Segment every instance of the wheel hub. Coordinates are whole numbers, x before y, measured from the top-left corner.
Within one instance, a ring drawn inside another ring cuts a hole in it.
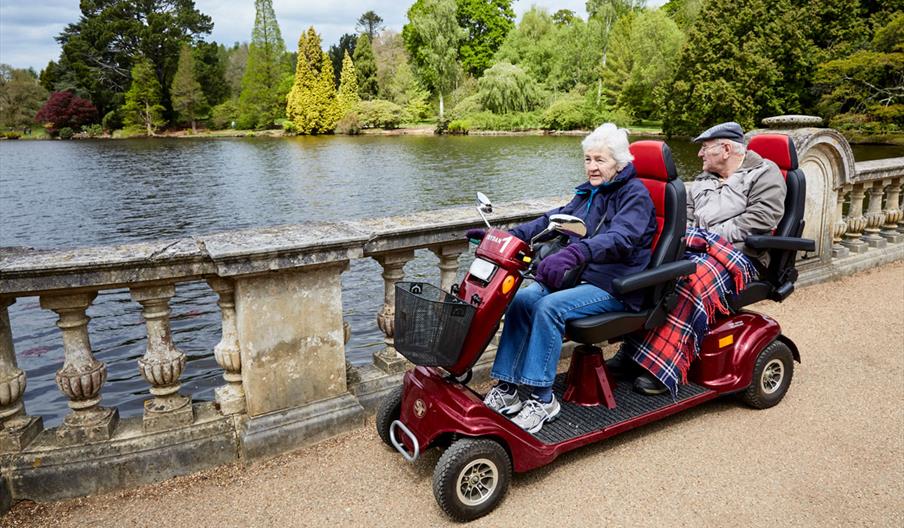
[[[496,489],[498,481],[498,468],[490,459],[482,458],[470,462],[459,474],[458,485],[456,489],[459,500],[464,504],[470,506],[476,506],[490,499]]]
[[[778,359],[773,359],[764,366],[761,378],[761,386],[764,393],[771,394],[777,391],[782,384],[785,371],[784,364]]]

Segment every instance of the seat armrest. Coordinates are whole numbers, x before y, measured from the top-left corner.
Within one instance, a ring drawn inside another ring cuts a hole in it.
[[[688,260],[681,260],[669,263],[628,276],[613,280],[613,288],[617,294],[623,294],[670,281],[694,273],[696,269],[696,263]]]
[[[746,237],[745,241],[745,245],[753,249],[762,250],[772,249],[785,250],[806,251],[810,252],[815,251],[815,240],[793,237],[787,237],[764,235],[754,235]]]

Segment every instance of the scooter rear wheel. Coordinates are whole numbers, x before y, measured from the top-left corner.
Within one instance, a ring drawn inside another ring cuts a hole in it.
[[[456,441],[446,450],[437,463],[433,478],[433,491],[438,504],[445,513],[457,521],[469,521],[485,515],[494,509],[506,494],[511,478],[511,460],[504,447],[494,440],[465,438]]]
[[[393,421],[399,419],[400,415],[403,392],[403,386],[400,385],[392,390],[380,403],[375,417],[377,431],[382,441],[389,447],[394,447],[390,438],[390,427]]]
[[[751,384],[740,397],[748,405],[757,409],[763,409],[771,407],[779,403],[783,398],[789,387],[793,376],[794,362],[792,353],[788,346],[780,340],[775,340],[760,353],[754,366]]]

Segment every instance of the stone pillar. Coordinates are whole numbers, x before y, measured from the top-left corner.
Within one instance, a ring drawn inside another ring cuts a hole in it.
[[[850,252],[848,248],[842,245],[843,236],[847,230],[847,225],[843,213],[843,205],[845,200],[846,192],[846,188],[839,188],[837,191],[837,196],[835,212],[835,223],[833,224],[832,241],[832,258],[842,258],[848,256]]]
[[[42,418],[27,416],[25,412],[23,397],[26,386],[26,374],[17,365],[8,312],[8,307],[15,302],[15,298],[0,298],[0,454],[20,451],[38,435],[43,427]]]
[[[219,366],[225,370],[223,375],[226,385],[219,387],[215,390],[215,399],[222,414],[227,415],[241,413],[245,410],[245,397],[242,384],[240,346],[238,339],[236,320],[234,283],[232,279],[228,279],[217,277],[211,277],[206,281],[219,296],[218,304],[221,310],[222,328],[222,337],[219,343],[214,347],[214,356]]]
[[[456,282],[460,255],[468,251],[469,245],[467,240],[443,245],[430,250],[439,258],[440,280],[440,286],[444,291],[449,292],[451,288]]]
[[[388,253],[375,257],[383,268],[382,276],[384,280],[384,304],[377,316],[377,324],[384,334],[385,349],[375,352],[373,357],[375,366],[388,373],[406,371],[410,364],[394,349],[395,287],[395,283],[404,278],[404,265],[414,258],[414,250],[404,250],[398,252]]]
[[[904,241],[904,237],[898,229],[904,214],[899,203],[899,197],[901,193],[901,186],[904,178],[896,178],[891,180],[886,192],[885,209],[885,223],[882,227],[881,236],[885,238],[888,242],[896,243]]]
[[[170,325],[170,312],[169,301],[175,294],[174,284],[131,288],[131,298],[142,305],[142,314],[146,322],[147,334],[148,338],[146,352],[142,358],[138,360],[139,372],[151,386],[150,393],[155,397],[144,402],[143,428],[146,432],[163,430],[193,423],[193,413],[191,398],[178,393],[181,386],[180,377],[185,367],[186,360],[184,353],[177,349],[172,341]]]
[[[849,191],[851,200],[847,222],[847,231],[841,244],[852,252],[857,253],[862,253],[868,250],[868,244],[861,239],[862,233],[866,226],[867,221],[863,214],[863,201],[865,196],[863,184],[855,184],[851,186],[848,185],[844,186],[844,191]]]
[[[42,308],[52,310],[60,316],[57,325],[62,331],[64,354],[64,366],[56,375],[56,382],[61,391],[67,396],[72,412],[65,417],[63,424],[57,431],[58,436],[74,443],[79,443],[109,439],[112,435],[119,418],[117,409],[99,407],[101,389],[106,380],[107,373],[105,364],[95,359],[91,349],[86,311],[96,297],[96,292],[89,293],[41,296],[40,301]]]
[[[887,185],[887,180],[878,180],[867,184],[869,198],[869,205],[867,214],[865,215],[866,221],[865,233],[862,239],[873,248],[885,248],[888,242],[880,235],[881,229],[885,222],[885,214],[882,209],[882,199],[884,192],[884,186]]]

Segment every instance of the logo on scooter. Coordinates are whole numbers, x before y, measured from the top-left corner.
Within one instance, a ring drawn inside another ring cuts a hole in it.
[[[498,251],[505,251],[506,248],[511,241],[513,237],[512,236],[504,237],[499,237],[489,234],[487,234],[485,238],[489,239],[491,241],[501,245]]]
[[[424,401],[418,398],[415,402],[413,407],[416,417],[421,418],[425,415],[426,411],[426,405]]]

